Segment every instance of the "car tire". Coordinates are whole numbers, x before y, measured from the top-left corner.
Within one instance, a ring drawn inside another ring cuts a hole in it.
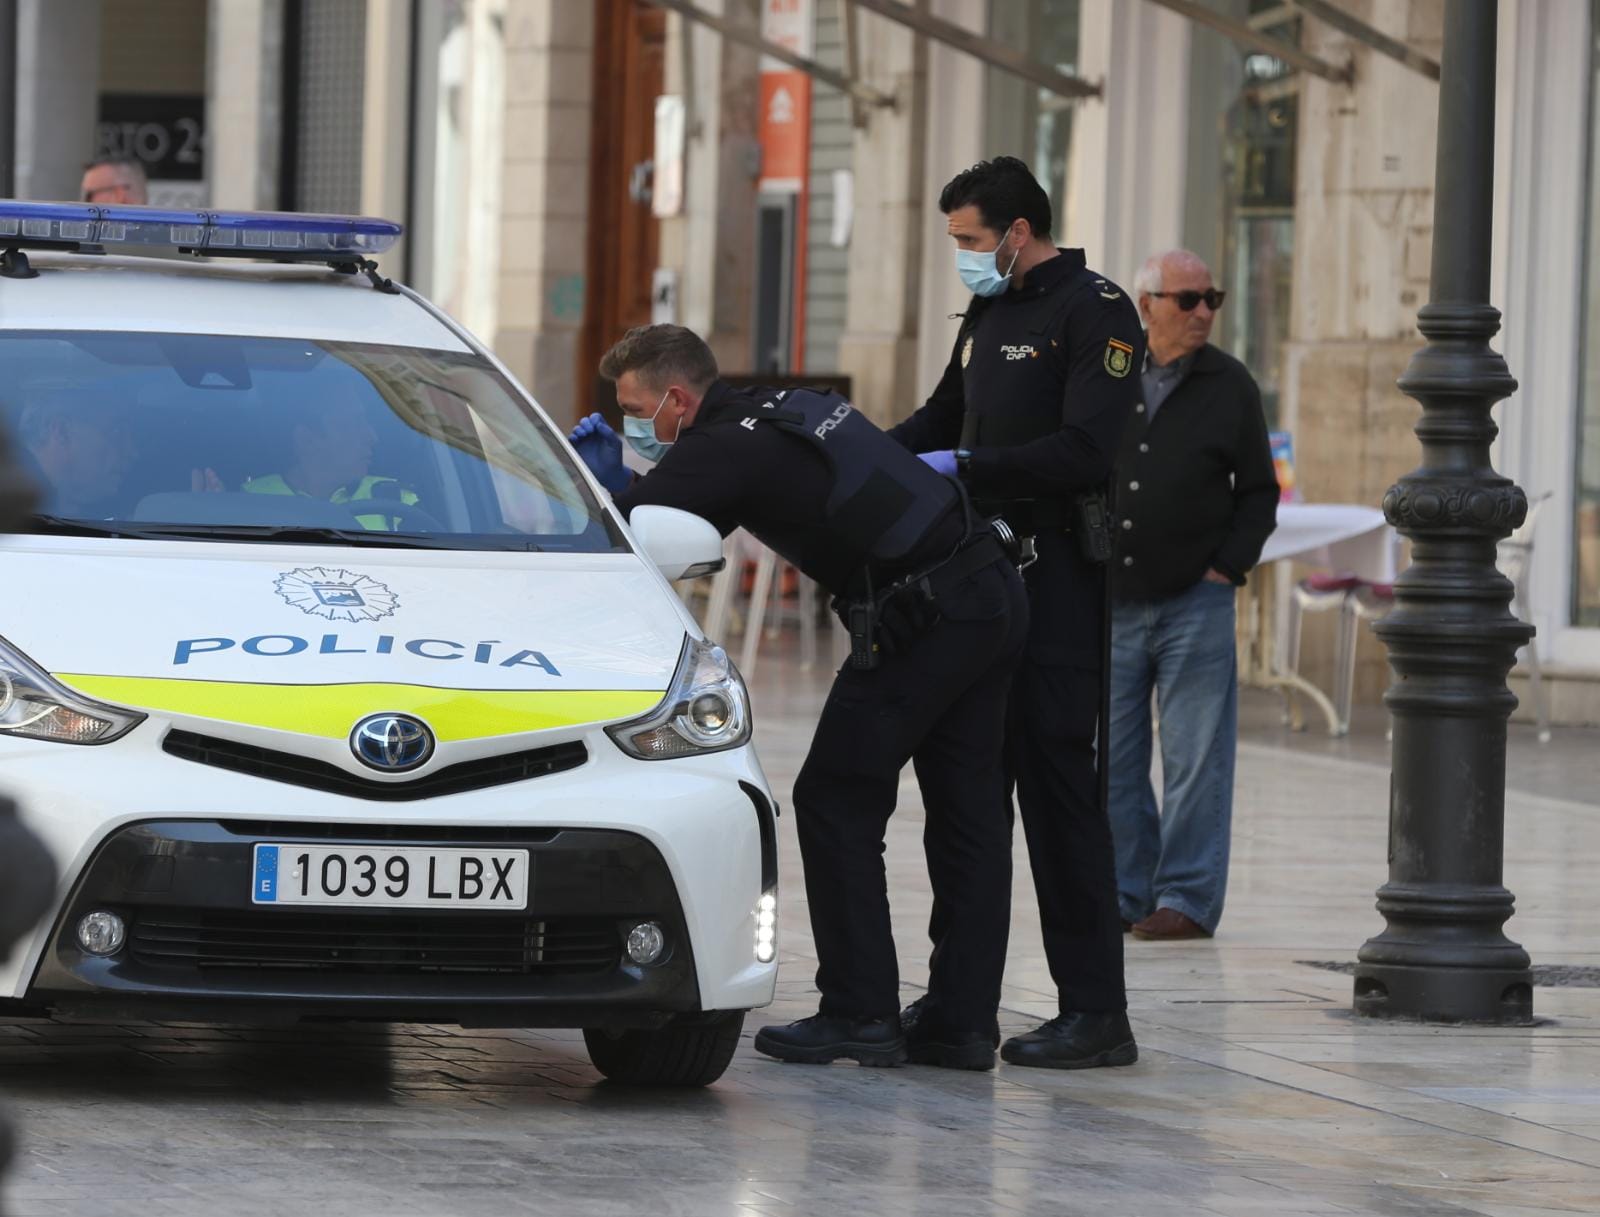
[[[720,1078],[730,1062],[739,1042],[745,1011],[719,1012],[692,1023],[678,1023],[654,1030],[609,1030],[602,1028],[584,1028],[584,1038],[594,1067],[609,1080],[623,1084],[695,1087],[707,1086]]]

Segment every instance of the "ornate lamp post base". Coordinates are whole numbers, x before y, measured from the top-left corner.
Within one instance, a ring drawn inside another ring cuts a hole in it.
[[[1355,984],[1354,1009],[1360,1016],[1468,1024],[1529,1025],[1534,1021],[1530,975],[1527,967],[1498,969],[1424,966],[1410,963],[1387,965],[1363,961]]]
[[[1388,520],[1413,543],[1413,561],[1395,585],[1395,608],[1376,625],[1396,677],[1385,697],[1394,724],[1388,883],[1379,891],[1377,906],[1388,926],[1359,951],[1353,1005],[1361,1015],[1460,1023],[1526,1024],[1532,1020],[1532,982],[1527,953],[1502,932],[1514,904],[1502,881],[1506,724],[1515,703],[1505,679],[1533,630],[1510,614],[1512,586],[1496,568],[1496,544],[1525,520],[1526,495],[1492,468],[1493,405],[1517,389],[1503,358],[1488,345],[1499,328],[1499,313],[1489,305],[1497,0],[1453,0],[1445,8],[1430,303],[1419,313],[1418,326],[1427,340],[1398,384],[1424,407],[1417,428],[1423,463],[1388,492],[1383,503]]]

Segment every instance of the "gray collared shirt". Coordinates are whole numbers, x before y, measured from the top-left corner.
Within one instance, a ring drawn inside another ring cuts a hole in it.
[[[1146,408],[1147,424],[1152,423],[1162,404],[1186,379],[1195,361],[1198,351],[1194,351],[1167,365],[1155,365],[1147,350],[1142,376],[1143,399]]]

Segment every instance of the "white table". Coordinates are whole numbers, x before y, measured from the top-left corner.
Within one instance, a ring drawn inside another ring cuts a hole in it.
[[[1278,508],[1276,529],[1264,547],[1261,560],[1240,598],[1238,634],[1241,683],[1254,687],[1276,689],[1288,697],[1298,727],[1297,692],[1312,701],[1326,717],[1330,734],[1339,735],[1338,715],[1329,696],[1297,672],[1285,672],[1282,663],[1290,611],[1291,579],[1279,573],[1279,563],[1291,561],[1354,576],[1373,583],[1392,583],[1397,572],[1398,538],[1379,509],[1364,505],[1283,503]]]
[[[1291,559],[1320,568],[1352,574],[1371,583],[1392,583],[1396,569],[1396,536],[1380,509],[1363,505],[1283,503],[1278,508],[1277,527],[1267,541],[1260,560],[1264,564]]]

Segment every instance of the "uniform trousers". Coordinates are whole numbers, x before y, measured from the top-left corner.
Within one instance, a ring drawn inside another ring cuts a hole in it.
[[[1061,1012],[1108,1012],[1126,1009],[1122,935],[1111,824],[1100,794],[1096,747],[1101,698],[1105,571],[1078,559],[1075,540],[1068,533],[1052,531],[1037,536],[1039,559],[1025,570],[1030,612],[1028,641],[1009,694],[1005,750],[1008,784],[1020,809],[1039,909],[1045,954]],[[952,912],[936,899],[929,931],[937,950],[953,925]]]
[[[1028,609],[1022,581],[1008,562],[997,560],[938,594],[938,620],[871,670],[841,668],[823,708],[812,745],[794,786],[794,804],[818,966],[821,1014],[862,1020],[896,1015],[901,1000],[884,865],[885,834],[904,764],[914,761],[928,824],[930,882],[936,901],[949,910],[949,927],[931,964],[930,992],[966,1026],[985,1025],[996,1017],[1009,925],[1011,865],[1010,826],[1002,753],[1007,690],[1025,638]]]
[[[1033,629],[1010,697],[1007,757],[1024,828],[1039,907],[1045,953],[1062,1012],[1104,1012],[1126,1009],[1121,920],[1117,898],[1114,843],[1107,809],[1101,798],[1095,748],[1101,703],[1105,568],[1085,565],[1075,556],[1076,542],[1068,533],[1052,533],[1039,537],[1040,560],[1026,570]]]

